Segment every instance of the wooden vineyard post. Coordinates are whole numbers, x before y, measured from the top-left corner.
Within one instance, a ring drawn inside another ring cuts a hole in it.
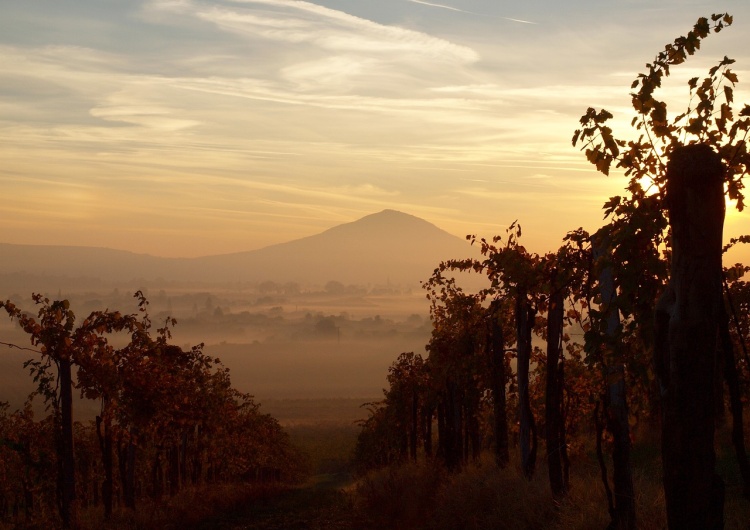
[[[612,452],[614,491],[613,505],[609,508],[613,519],[612,528],[634,530],[637,526],[635,499],[631,460],[631,446],[627,390],[625,378],[626,373],[623,361],[622,345],[617,337],[617,331],[620,324],[620,312],[615,303],[616,293],[612,265],[606,264],[598,274],[602,300],[602,309],[605,326],[604,331],[605,335],[602,367],[606,390],[604,395],[606,426],[613,438]],[[600,232],[595,235],[594,257],[598,259],[608,251],[609,243],[607,236]]]
[[[723,166],[720,158],[708,145],[694,144],[675,149],[668,164],[666,201],[670,220],[673,250],[668,287],[657,302],[655,362],[662,395],[662,456],[668,525],[670,529],[723,529],[724,483],[715,471],[714,433],[716,417],[714,376],[722,308],[722,238],[725,209],[723,182]]]

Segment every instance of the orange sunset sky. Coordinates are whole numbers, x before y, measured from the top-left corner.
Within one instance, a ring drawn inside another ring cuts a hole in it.
[[[0,11],[0,242],[101,246],[163,256],[185,257],[244,251],[303,237],[389,207],[419,216],[456,235],[501,233],[516,218],[523,226],[526,246],[537,253],[556,249],[565,233],[580,226],[593,231],[602,224],[601,204],[626,186],[623,175],[600,176],[569,140],[588,106],[611,110],[617,136],[630,135],[630,83],[664,45],[690,29],[698,17],[726,11],[735,16],[733,26],[707,39],[698,55],[676,69],[660,95],[674,102],[672,116],[687,105],[686,78],[701,76],[725,55],[737,60],[736,106],[750,101],[750,3],[743,1],[536,1],[458,0],[429,2],[413,0],[229,0],[45,1],[5,0]],[[724,231],[729,238],[749,231],[748,214],[731,212]]]

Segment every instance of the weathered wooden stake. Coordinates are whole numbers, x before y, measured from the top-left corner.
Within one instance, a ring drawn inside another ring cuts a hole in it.
[[[534,417],[530,406],[529,385],[529,371],[532,346],[531,337],[536,311],[531,305],[524,290],[520,289],[517,294],[515,314],[517,333],[517,366],[519,413],[519,442],[522,468],[525,476],[530,479],[535,471],[537,446],[537,437]]]
[[[68,352],[59,359],[60,400],[61,418],[61,441],[62,477],[60,507],[63,528],[70,528],[74,529],[79,527],[76,493],[75,466],[73,426],[73,419],[72,374],[70,354]]]
[[[563,411],[563,360],[562,341],[564,318],[564,291],[558,287],[553,279],[551,283],[552,291],[548,313],[547,338],[547,373],[545,399],[546,440],[548,469],[550,484],[554,498],[559,500],[567,493],[568,485],[564,468],[564,463],[566,459],[565,430]]]
[[[723,529],[724,483],[715,471],[714,435],[716,415],[714,377],[722,307],[722,238],[725,209],[723,183],[723,166],[720,158],[708,145],[696,144],[680,147],[674,150],[667,167],[667,186],[666,199],[672,234],[672,258],[669,284],[656,307],[656,332],[655,361],[662,394],[662,456],[668,525],[671,530]]]
[[[495,442],[495,460],[498,467],[504,468],[509,462],[509,438],[506,407],[507,403],[505,386],[507,378],[505,370],[505,356],[503,330],[500,320],[500,301],[493,301],[490,306],[489,318],[490,322],[489,359],[491,378],[491,387],[493,398],[493,409],[494,421],[493,426]]]
[[[614,496],[610,509],[612,518],[611,528],[626,530],[634,530],[637,526],[635,499],[630,453],[631,447],[628,403],[622,349],[620,341],[617,337],[617,330],[620,325],[620,313],[615,303],[616,294],[612,266],[607,264],[600,272],[599,280],[604,318],[606,323],[605,331],[605,349],[602,360],[603,376],[606,383],[606,393],[604,397],[606,420],[606,426],[613,438],[613,447],[612,452]],[[595,235],[594,257],[598,259],[609,249],[607,234],[600,232]]]

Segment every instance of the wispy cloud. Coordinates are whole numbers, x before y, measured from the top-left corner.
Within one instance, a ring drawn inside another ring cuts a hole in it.
[[[614,112],[613,128],[622,137],[632,116],[628,94],[629,81],[660,46],[684,28],[670,18],[667,28],[634,8],[615,5],[604,23],[580,6],[555,3],[515,6],[455,0],[383,0],[379,2],[265,0],[141,0],[108,10],[91,10],[74,1],[64,17],[28,1],[3,12],[0,23],[0,192],[7,206],[0,214],[0,226],[13,226],[2,237],[31,242],[44,238],[81,244],[111,243],[152,253],[203,254],[238,250],[310,234],[387,206],[421,214],[459,235],[489,225],[503,227],[516,218],[542,232],[602,222],[598,203],[622,190],[624,178],[603,179],[569,142],[581,114],[590,105]],[[677,81],[676,101],[685,102],[684,84],[677,75],[705,75],[699,59],[676,70],[661,90],[669,98]],[[741,31],[733,28],[715,39],[717,47],[747,66]],[[713,36],[700,54],[712,57]],[[71,207],[58,215],[54,206],[63,202]],[[165,233],[176,249],[164,249]],[[738,86],[737,101],[749,99]],[[76,226],[75,212],[88,217]],[[561,215],[550,223],[551,210]]]
[[[213,23],[224,29],[253,37],[299,44],[312,44],[321,49],[336,52],[356,52],[377,55],[410,53],[438,58],[442,61],[451,59],[463,62],[473,62],[479,59],[477,53],[470,48],[417,31],[393,25],[386,25],[309,2],[281,0],[234,0],[236,5],[261,5],[266,7],[262,14],[184,0],[180,2],[156,2],[151,5],[152,9],[188,14]]]
[[[536,22],[520,19],[508,17],[498,17],[509,21],[525,24],[529,24],[534,25],[538,24]]]
[[[407,0],[413,3],[425,5],[449,10],[459,12],[470,14],[478,14],[473,12],[460,9],[453,7],[440,4],[433,3],[420,0]]]
[[[421,0],[406,0],[410,2],[428,6],[462,13],[480,16],[487,16],[524,24],[537,24],[536,22],[515,18],[494,15],[465,10],[450,6],[447,5],[434,3]]]

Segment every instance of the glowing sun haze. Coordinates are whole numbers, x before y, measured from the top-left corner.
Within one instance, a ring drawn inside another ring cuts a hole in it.
[[[165,256],[196,256],[242,251],[303,237],[390,207],[419,216],[456,235],[501,233],[516,218],[522,223],[526,245],[538,252],[556,249],[565,233],[580,226],[593,231],[602,223],[601,203],[624,188],[624,177],[598,175],[569,140],[587,106],[605,107],[616,115],[615,133],[623,136],[632,116],[628,94],[631,81],[666,43],[687,32],[698,17],[726,11],[734,15],[734,26],[705,40],[699,55],[675,70],[666,90],[683,111],[687,94],[683,79],[701,74],[725,55],[735,58],[740,81],[735,96],[738,108],[750,100],[750,4],[743,0],[723,2],[671,0],[652,2],[444,0],[432,2],[413,0],[137,0],[2,1],[0,13],[0,242],[102,246]],[[748,232],[746,213],[727,217],[726,236]]]

